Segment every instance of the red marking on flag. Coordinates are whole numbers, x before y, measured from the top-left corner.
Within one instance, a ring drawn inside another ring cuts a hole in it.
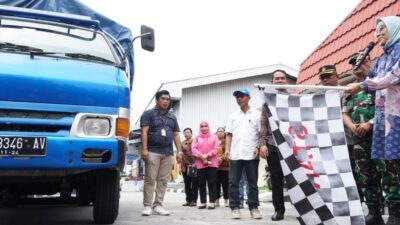
[[[301,167],[307,170],[306,175],[309,177],[315,178],[320,176],[320,174],[318,174],[314,173],[314,169],[312,163],[311,164],[311,159],[313,159],[313,155],[309,151],[311,150],[309,146],[298,146],[296,143],[296,139],[302,140],[306,139],[305,138],[308,134],[307,128],[303,125],[299,127],[290,126],[288,129],[289,134],[293,137],[293,142],[292,147],[293,153]],[[307,161],[303,161],[298,159],[298,155],[300,150],[306,151],[307,153]],[[314,181],[314,188],[319,189],[321,184],[315,183],[315,179]]]

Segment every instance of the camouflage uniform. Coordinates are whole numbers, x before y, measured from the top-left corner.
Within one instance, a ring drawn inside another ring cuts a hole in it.
[[[400,194],[399,186],[397,182],[397,174],[391,162],[377,159],[371,159],[372,137],[372,130],[363,137],[358,137],[353,134],[354,156],[356,164],[357,183],[360,183],[362,187],[367,205],[379,205],[383,203],[382,190],[385,192],[386,198],[389,204],[400,205]],[[367,93],[362,91],[348,98],[343,112],[348,112],[351,117],[354,124],[358,124],[367,122],[374,118],[375,113],[374,98],[371,93]]]

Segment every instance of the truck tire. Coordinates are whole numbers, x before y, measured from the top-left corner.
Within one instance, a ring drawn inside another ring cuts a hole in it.
[[[120,174],[118,170],[102,170],[97,173],[96,180],[96,187],[94,203],[93,214],[94,220],[96,224],[113,224],[116,219],[118,215],[119,206],[120,188]]]

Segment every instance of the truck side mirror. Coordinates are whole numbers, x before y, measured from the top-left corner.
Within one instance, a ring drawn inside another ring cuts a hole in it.
[[[127,56],[131,50],[133,46],[134,41],[138,38],[141,38],[141,44],[143,49],[149,51],[153,52],[155,47],[154,34],[154,29],[145,25],[142,25],[141,28],[141,35],[134,37],[127,49],[125,51],[122,60],[125,60]]]
[[[155,47],[154,33],[154,29],[145,25],[142,25],[141,28],[141,36],[142,36],[141,40],[141,44],[142,48],[148,51],[153,52]]]

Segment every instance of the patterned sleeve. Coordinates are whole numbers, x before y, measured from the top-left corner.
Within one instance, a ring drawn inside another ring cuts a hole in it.
[[[149,111],[145,111],[142,115],[140,121],[140,123],[141,127],[145,126],[149,126],[151,121],[150,111],[148,110]]]
[[[387,88],[387,87],[395,85],[399,83],[400,79],[400,61],[398,61],[391,69],[390,71],[385,74],[386,75],[381,78],[377,79],[366,79],[365,82],[368,86],[367,86],[369,90],[379,90]]]
[[[259,142],[259,146],[263,146],[267,144],[268,130],[269,130],[268,127],[269,127],[268,118],[266,107],[266,105],[265,104],[262,108],[260,124],[260,129]]]
[[[180,130],[178,122],[176,117],[175,116],[174,114],[173,116],[174,120],[173,118],[174,122],[174,127],[173,131],[176,132],[180,132]]]

